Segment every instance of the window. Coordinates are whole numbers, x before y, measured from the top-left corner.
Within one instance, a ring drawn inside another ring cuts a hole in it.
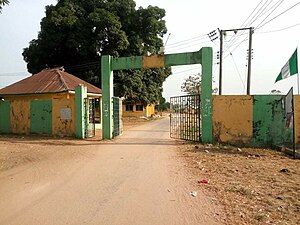
[[[143,111],[143,105],[136,105],[136,111]]]
[[[126,111],[133,111],[133,105],[126,105]]]

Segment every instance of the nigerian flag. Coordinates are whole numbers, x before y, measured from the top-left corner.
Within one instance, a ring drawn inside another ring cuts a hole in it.
[[[277,77],[275,83],[280,80],[285,79],[289,77],[298,73],[298,69],[297,54],[297,48],[289,60],[284,66],[281,70],[280,74]]]

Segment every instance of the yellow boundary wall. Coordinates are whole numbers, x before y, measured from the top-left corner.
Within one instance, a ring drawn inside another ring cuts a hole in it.
[[[253,127],[252,123],[253,119],[253,102],[251,96],[213,96],[213,133],[214,137],[217,142],[232,142],[247,143],[251,141],[253,133]]]
[[[236,144],[250,144],[253,137],[253,96],[241,95],[225,95],[219,96],[215,95],[217,96],[213,96],[213,134],[216,142],[224,142]],[[300,95],[294,95],[295,137],[296,145],[300,146]]]

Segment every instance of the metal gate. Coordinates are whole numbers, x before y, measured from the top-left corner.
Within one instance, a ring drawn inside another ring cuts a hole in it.
[[[171,138],[186,140],[193,141],[197,141],[197,142],[201,141],[201,126],[200,103],[200,95],[189,95],[185,96],[171,97],[170,102],[170,112],[171,110],[170,119],[170,134]]]
[[[293,153],[294,158],[299,157],[299,153],[298,153],[296,144],[295,143],[295,135],[294,106],[294,101],[293,88],[291,88],[287,94],[288,95],[283,96],[282,103],[284,105],[285,117],[285,135],[284,145],[283,147],[287,149],[292,150],[292,155]]]
[[[96,103],[95,99],[93,99],[85,98],[84,102],[85,114],[84,118],[85,120],[85,136],[86,138],[90,138],[95,136],[95,103]]]
[[[113,97],[113,137],[119,136],[121,132],[120,125],[120,98],[116,97]]]

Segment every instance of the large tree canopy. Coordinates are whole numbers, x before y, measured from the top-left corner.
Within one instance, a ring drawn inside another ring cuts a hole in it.
[[[9,3],[9,0],[0,0],[0,14],[2,10],[2,8],[3,6]]]
[[[51,67],[64,66],[67,71],[81,78],[98,86],[100,85],[100,56],[108,54],[117,57],[124,56],[141,55],[157,53],[160,47],[163,45],[162,38],[167,31],[164,19],[166,10],[152,6],[145,8],[141,7],[137,9],[134,0],[59,0],[55,6],[51,5],[46,7],[46,15],[41,22],[41,30],[39,33],[38,38],[31,41],[29,47],[24,49],[23,55],[29,72],[36,73],[47,67]],[[115,93],[119,96],[123,96],[129,99],[141,101],[145,104],[157,101],[161,95],[163,82],[170,73],[170,69],[156,69],[154,70],[137,70],[119,71],[115,73]]]

